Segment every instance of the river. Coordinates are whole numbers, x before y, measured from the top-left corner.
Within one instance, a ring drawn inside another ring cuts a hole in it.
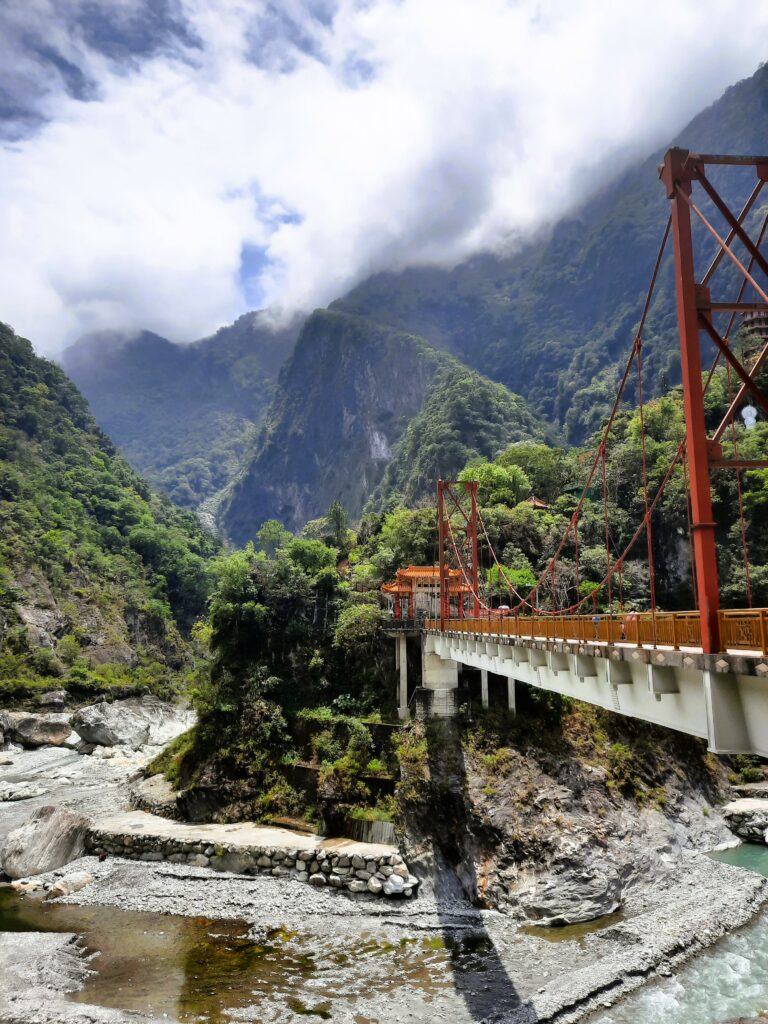
[[[649,985],[628,997],[607,1013],[594,1015],[589,1024],[716,1024],[740,1016],[751,1017],[768,1010],[768,912],[763,912],[755,921],[702,954],[673,976]],[[768,847],[746,844],[714,855],[716,859],[768,876]]]
[[[224,1024],[246,1007],[260,1006],[266,1019],[308,1018],[333,1021],[342,1004],[355,1005],[355,988],[373,981],[385,1003],[402,986],[420,990],[425,1006],[456,982],[463,969],[481,979],[486,952],[482,943],[455,944],[433,936],[395,940],[372,932],[335,954],[313,934],[276,928],[253,942],[246,922],[118,910],[95,906],[55,905],[19,896],[8,888],[0,888],[0,930],[75,932],[82,935],[94,969],[83,988],[69,997],[75,1002],[138,1012],[187,1024]],[[768,1006],[768,914],[763,914],[745,929],[725,939],[671,977],[651,983],[610,1010],[591,1016],[592,1024],[716,1024],[733,1017],[755,1015]],[[719,859],[768,876],[768,848],[744,846],[716,855]],[[578,944],[597,926],[616,923],[614,918],[585,927],[550,931],[547,937],[563,945]],[[384,973],[369,970],[372,960],[389,963]]]

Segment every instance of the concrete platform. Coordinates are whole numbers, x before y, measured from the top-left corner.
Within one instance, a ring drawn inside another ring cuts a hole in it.
[[[199,843],[232,849],[269,848],[276,850],[325,851],[349,856],[358,855],[367,860],[377,859],[398,853],[395,845],[366,843],[344,838],[329,839],[309,833],[302,833],[279,827],[258,825],[250,823],[214,824],[187,823],[166,819],[143,811],[135,810],[99,819],[93,824],[92,833],[105,838],[110,836],[119,837],[134,835],[146,839],[171,840],[187,843]]]

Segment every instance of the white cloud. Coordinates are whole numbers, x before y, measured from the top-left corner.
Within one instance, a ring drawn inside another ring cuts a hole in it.
[[[187,38],[123,61],[100,51],[74,23],[50,29],[62,52],[84,69],[101,99],[85,103],[51,84],[48,68],[40,108],[50,121],[0,150],[0,316],[49,353],[92,329],[145,327],[180,341],[203,336],[247,309],[246,293],[261,292],[265,303],[291,310],[325,304],[372,271],[426,261],[449,262],[533,228],[562,211],[631,149],[640,153],[663,141],[732,82],[755,71],[767,36],[768,8],[716,0],[649,0],[643,5],[603,0],[377,0],[331,3],[290,0],[277,6],[240,0],[179,0]],[[262,252],[257,280],[245,286],[239,273],[243,245]],[[141,9],[141,0],[118,0],[122,19]],[[35,74],[35,61],[18,59],[26,79]],[[29,5],[39,22],[47,0]]]

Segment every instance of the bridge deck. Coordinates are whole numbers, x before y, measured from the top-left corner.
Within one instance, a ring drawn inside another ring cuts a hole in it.
[[[680,612],[635,613],[561,616],[555,615],[455,618],[443,620],[442,631],[546,641],[560,640],[584,644],[622,646],[638,648],[680,650],[701,653],[701,629],[699,612]],[[756,657],[768,656],[768,609],[720,611],[720,630],[724,652]],[[440,619],[428,619],[423,623],[428,630],[441,630]]]

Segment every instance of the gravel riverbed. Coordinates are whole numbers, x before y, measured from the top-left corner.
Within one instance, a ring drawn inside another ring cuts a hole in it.
[[[653,882],[631,888],[621,912],[597,929],[589,925],[557,930],[524,928],[503,913],[481,910],[434,890],[410,900],[351,897],[343,892],[314,891],[302,882],[231,874],[186,865],[85,857],[42,879],[49,882],[66,873],[85,870],[95,877],[91,885],[57,902],[85,908],[104,908],[104,915],[119,929],[121,916],[110,909],[209,919],[212,933],[217,921],[244,921],[257,945],[279,931],[282,955],[303,969],[272,972],[270,982],[219,1019],[236,1021],[293,1022],[304,1012],[343,1024],[368,1024],[415,1021],[486,1022],[572,1022],[613,1002],[650,979],[670,974],[684,961],[751,919],[768,897],[768,879],[687,851],[672,869]],[[60,761],[46,750],[12,754],[17,777],[27,775],[26,766],[48,790],[46,797],[28,801],[24,815],[16,804],[0,804],[0,835],[28,814],[32,804],[62,801],[90,814],[104,805],[103,795],[94,778],[102,771],[112,812],[125,800],[127,779],[137,770],[138,757]],[[136,1021],[135,1015],[94,1008],[90,1017],[63,996],[64,989],[74,987],[71,960],[79,955],[72,939],[36,951],[50,966],[21,985],[8,981],[17,935],[0,941],[0,1021]],[[63,955],[70,966],[57,983],[56,961]],[[53,764],[58,775],[48,778],[45,771]],[[98,956],[84,970],[99,968]]]

